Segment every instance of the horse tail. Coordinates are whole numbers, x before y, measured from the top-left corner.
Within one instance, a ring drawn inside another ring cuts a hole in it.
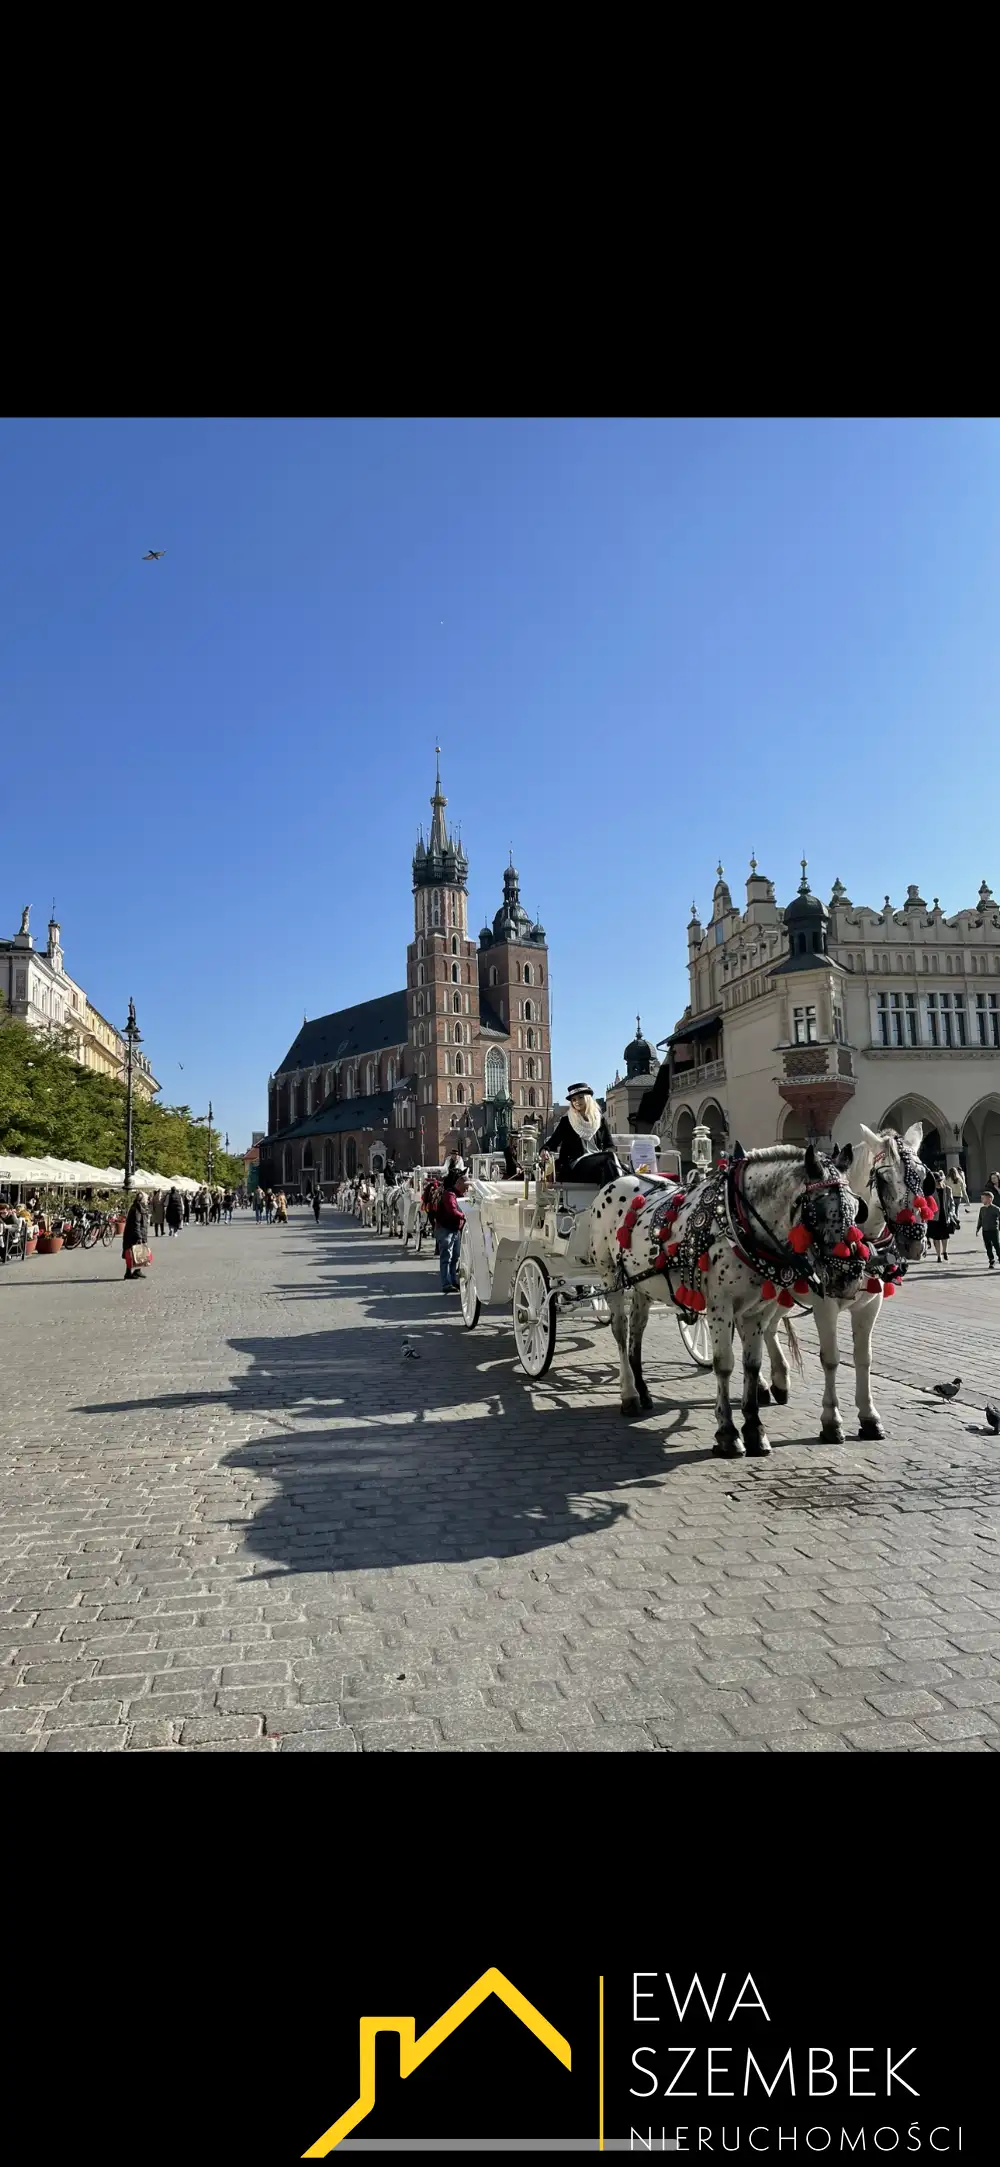
[[[783,1325],[792,1361],[798,1375],[803,1375],[804,1371],[801,1343],[788,1315],[783,1318]]]

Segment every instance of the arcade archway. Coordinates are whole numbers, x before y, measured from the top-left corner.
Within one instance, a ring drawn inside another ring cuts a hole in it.
[[[883,1115],[877,1126],[879,1130],[894,1128],[902,1135],[916,1122],[922,1122],[924,1133],[918,1149],[925,1166],[937,1168],[945,1164],[946,1139],[951,1137],[951,1128],[940,1111],[933,1103],[917,1094],[911,1093],[895,1101]]]

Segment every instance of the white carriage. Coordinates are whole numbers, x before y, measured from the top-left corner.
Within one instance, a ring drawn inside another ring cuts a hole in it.
[[[465,1216],[458,1270],[462,1315],[467,1330],[475,1329],[483,1309],[509,1308],[518,1358],[528,1377],[539,1378],[548,1370],[555,1350],[558,1314],[579,1306],[594,1324],[610,1324],[607,1289],[588,1261],[590,1213],[598,1192],[593,1185],[520,1181],[485,1181],[474,1176],[463,1207]],[[656,1137],[615,1137],[615,1150],[622,1164],[642,1176],[680,1178],[680,1161],[675,1152],[660,1151]],[[712,1367],[711,1341],[704,1318],[678,1315],[678,1326],[688,1355],[700,1369]]]

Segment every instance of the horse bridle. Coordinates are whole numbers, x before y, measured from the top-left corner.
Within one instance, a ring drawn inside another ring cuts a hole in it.
[[[885,1178],[878,1170],[890,1154],[884,1146],[873,1164],[868,1183],[869,1193],[876,1193],[887,1227],[893,1237],[902,1229],[902,1239],[913,1239],[919,1228],[918,1216],[908,1204],[901,1212],[894,1215],[889,1208],[883,1190]],[[903,1179],[909,1195],[915,1199],[924,1195],[923,1183],[926,1170],[916,1154],[899,1137],[897,1145]],[[909,1231],[911,1227],[915,1230],[912,1236]],[[920,1219],[926,1218],[921,1210]]]
[[[833,1266],[835,1245],[844,1243],[854,1219],[853,1210],[839,1229],[834,1229],[834,1242],[829,1242],[829,1229],[822,1228],[816,1208],[820,1193],[837,1190],[854,1204],[853,1193],[839,1172],[834,1171],[823,1179],[807,1182],[793,1204],[792,1224],[802,1222],[812,1239],[812,1245],[827,1266]],[[786,1263],[791,1259],[804,1260],[787,1239],[783,1241],[747,1197],[736,1169],[746,1164],[746,1160],[734,1162],[729,1179],[731,1215],[736,1219],[752,1217],[763,1230],[773,1245],[773,1262]]]

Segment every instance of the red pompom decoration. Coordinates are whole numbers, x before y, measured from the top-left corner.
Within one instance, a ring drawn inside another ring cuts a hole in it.
[[[706,1306],[705,1296],[698,1291],[692,1291],[689,1305],[693,1311],[699,1312],[704,1310]]]
[[[778,1305],[787,1309],[794,1306],[794,1295],[786,1289],[782,1289],[778,1296]]]
[[[850,1257],[850,1245],[846,1242],[838,1242],[834,1247],[832,1253],[835,1257],[846,1258]]]
[[[911,1210],[905,1209],[898,1214],[896,1223],[900,1225],[910,1225],[915,1223],[915,1213]]]
[[[869,1277],[866,1281],[866,1292],[871,1294],[880,1292],[881,1282],[877,1279]]]
[[[797,1224],[791,1229],[789,1237],[789,1245],[795,1254],[805,1254],[811,1245],[812,1239],[808,1229],[803,1224]]]
[[[658,1256],[655,1261],[654,1269],[661,1270],[666,1270],[667,1266],[667,1257],[661,1252]]]
[[[703,1273],[708,1271],[710,1263],[709,1253],[706,1251],[699,1256],[697,1262],[697,1269]]]
[[[667,1254],[670,1256],[675,1256],[681,1244],[676,1241],[670,1241],[667,1245]]]
[[[894,1295],[896,1290],[895,1285],[890,1282],[885,1282],[883,1289],[884,1299]]]
[[[798,1296],[804,1296],[809,1294],[810,1290],[808,1282],[800,1279],[794,1282],[794,1293]]]
[[[862,1241],[857,1244],[859,1253],[863,1261],[868,1261],[870,1257],[870,1247]]]
[[[762,1284],[760,1292],[763,1300],[774,1300],[776,1295],[776,1289],[774,1284],[769,1280],[765,1280]]]
[[[863,1239],[861,1229],[856,1225],[852,1225],[848,1231],[848,1239],[855,1244],[860,1244]]]

